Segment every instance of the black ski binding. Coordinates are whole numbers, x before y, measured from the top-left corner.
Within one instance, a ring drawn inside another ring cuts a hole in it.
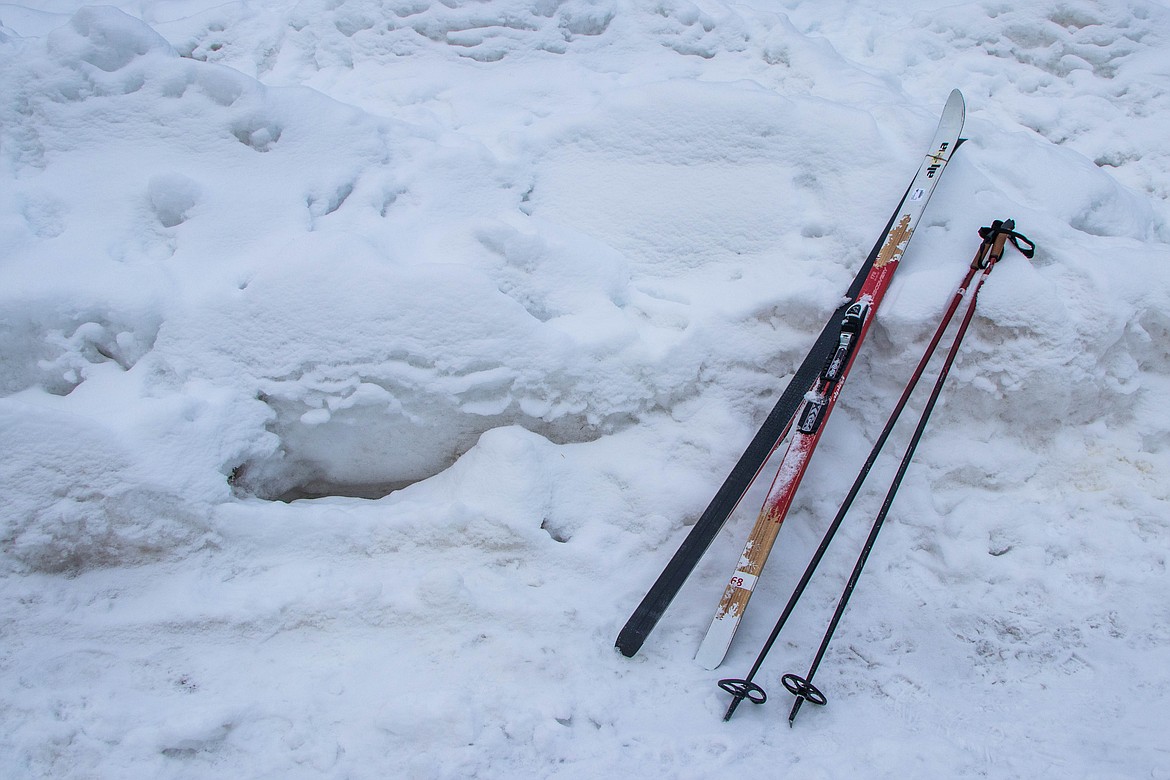
[[[821,377],[825,382],[833,383],[838,380],[852,351],[856,338],[862,327],[869,308],[866,303],[859,301],[849,306],[842,320],[838,346],[823,371]]]

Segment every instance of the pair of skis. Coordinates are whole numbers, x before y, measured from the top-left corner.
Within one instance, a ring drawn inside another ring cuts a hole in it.
[[[845,301],[834,313],[757,434],[690,532],[622,629],[615,644],[625,656],[636,653],[775,450],[791,430],[792,436],[736,570],[726,587],[696,660],[711,670],[722,662],[829,416],[905,249],[949,160],[959,144],[966,108],[960,91],[952,91],[928,151],[895,212],[847,292]]]

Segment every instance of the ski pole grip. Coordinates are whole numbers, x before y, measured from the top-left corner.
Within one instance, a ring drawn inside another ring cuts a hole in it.
[[[990,227],[981,227],[979,233],[984,242],[976,256],[973,267],[978,268],[984,268],[998,261],[1002,256],[1004,245],[1009,240],[1025,257],[1030,259],[1034,257],[1036,246],[1030,239],[1015,230],[1016,225],[1013,219],[1006,220],[995,220]]]

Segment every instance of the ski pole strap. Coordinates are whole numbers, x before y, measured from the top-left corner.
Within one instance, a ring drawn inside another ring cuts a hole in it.
[[[994,255],[993,259],[989,259],[987,250],[995,246],[1002,247],[1004,240],[1010,241],[1025,257],[1031,259],[1035,255],[1036,244],[1022,234],[1015,231],[1015,222],[1011,219],[1002,221],[998,220],[993,221],[992,225],[980,228],[979,233],[984,242],[983,248],[977,256],[973,267],[984,268],[1000,259],[999,254]]]

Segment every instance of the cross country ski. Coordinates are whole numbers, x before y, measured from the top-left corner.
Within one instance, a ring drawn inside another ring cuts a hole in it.
[[[637,652],[756,477],[795,424],[791,442],[735,574],[731,577],[697,660],[712,669],[721,662],[819,437],[896,267],[949,160],[958,145],[966,108],[961,92],[952,91],[928,151],[900,203],[848,291],[845,302],[833,314],[772,411],[711,502],[622,629],[615,644],[624,655],[631,656]]]

